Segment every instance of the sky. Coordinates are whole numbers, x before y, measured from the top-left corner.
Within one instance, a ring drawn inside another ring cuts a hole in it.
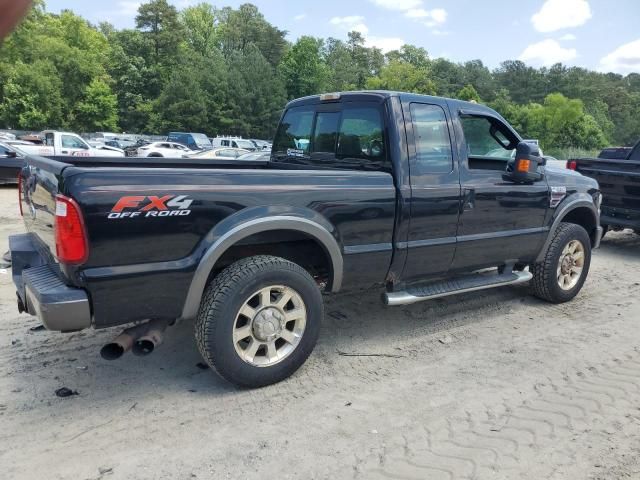
[[[640,72],[640,31],[637,26],[640,15],[640,0],[346,0],[253,0],[269,22],[288,32],[287,38],[292,41],[303,35],[346,39],[347,31],[356,30],[363,34],[369,46],[376,46],[385,51],[398,48],[405,43],[424,47],[431,57],[444,57],[457,62],[479,59],[492,69],[506,59],[520,59],[533,66],[549,66],[557,62],[602,71],[621,73]],[[119,28],[133,27],[137,8],[141,2],[136,0],[46,0],[47,10],[53,12],[70,9],[94,23],[107,21]],[[207,1],[217,7],[230,6],[236,8],[247,0]],[[204,0],[168,0],[179,9],[198,3]]]

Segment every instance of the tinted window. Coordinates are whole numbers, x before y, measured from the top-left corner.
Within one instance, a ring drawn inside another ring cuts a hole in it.
[[[384,144],[383,131],[381,114],[377,108],[369,107],[357,108],[345,108],[342,114],[342,119],[336,155],[338,159],[366,160],[369,165],[378,162],[381,167],[386,155]]]
[[[316,123],[311,149],[313,159],[318,160],[331,159],[335,158],[336,146],[336,142],[338,134],[338,129],[341,115],[340,112],[321,112],[317,114]]]
[[[287,111],[278,128],[274,142],[274,146],[273,151],[284,156],[295,157],[307,155],[309,152],[309,147],[313,124],[314,111],[306,107],[294,107]]]
[[[382,168],[386,159],[386,154],[381,113],[377,107],[373,107],[344,104],[342,110],[326,111],[315,112],[311,107],[301,107],[293,108],[286,112],[275,138],[273,149],[276,159],[285,160],[292,163],[315,164],[338,168]]]
[[[7,154],[10,150],[1,145],[0,146],[0,156],[6,156]]]
[[[446,173],[452,171],[452,154],[451,145],[445,113],[442,108],[436,105],[431,105],[411,103],[411,113],[416,150],[416,161],[415,170],[417,174],[426,173]],[[412,165],[412,175],[414,170]]]
[[[633,149],[629,155],[628,159],[631,160],[640,160],[640,142],[638,142]]]

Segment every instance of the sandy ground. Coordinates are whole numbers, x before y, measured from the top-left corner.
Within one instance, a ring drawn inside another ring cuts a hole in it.
[[[0,479],[202,479],[237,478],[484,479],[603,479],[640,478],[640,237],[626,231],[609,235],[594,257],[591,274],[580,296],[569,304],[554,306],[528,296],[526,287],[510,287],[396,308],[382,307],[377,292],[329,298],[320,342],[306,365],[289,381],[256,391],[238,390],[197,365],[200,361],[189,324],[175,326],[157,352],[143,359],[129,355],[115,362],[102,361],[98,348],[118,332],[114,330],[68,334],[29,330],[38,323],[33,317],[17,314],[10,274],[0,274]],[[0,188],[0,250],[6,250],[7,234],[21,231],[13,188]],[[53,392],[62,385],[78,391],[77,397],[57,398]],[[381,354],[385,356],[346,356],[339,353]]]

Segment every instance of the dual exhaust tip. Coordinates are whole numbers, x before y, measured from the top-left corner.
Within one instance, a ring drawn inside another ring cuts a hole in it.
[[[164,332],[168,325],[168,321],[156,320],[151,321],[131,327],[125,330],[112,341],[103,346],[100,352],[100,354],[104,360],[115,360],[119,358],[127,352],[131,350],[134,355],[139,356],[146,356],[153,352],[163,341]]]

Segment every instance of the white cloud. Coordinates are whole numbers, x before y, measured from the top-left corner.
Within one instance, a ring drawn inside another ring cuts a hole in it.
[[[588,21],[592,16],[591,8],[587,0],[546,0],[540,10],[532,16],[531,20],[535,29],[540,32],[551,32],[566,28],[577,27],[582,25]]]
[[[574,34],[568,33],[559,38],[560,41],[571,41],[576,40],[577,37]]]
[[[118,2],[118,7],[115,13],[119,16],[133,16],[137,15],[138,9],[142,2],[140,1],[125,0]]]
[[[386,9],[404,11],[412,9],[416,9],[422,6],[422,0],[370,0],[375,4]]]
[[[406,42],[402,38],[392,37],[379,37],[371,36],[366,38],[365,42],[367,47],[375,47],[380,49],[384,54],[392,50],[397,50],[401,48]]]
[[[423,0],[369,0],[375,4],[386,9],[404,12],[404,16],[413,20],[421,23],[431,29],[433,34],[438,35],[444,33],[436,27],[443,26],[447,19],[447,11],[442,8],[436,8],[429,10],[424,8]]]
[[[439,8],[428,10],[421,8],[415,9],[410,9],[405,12],[405,16],[409,18],[419,20],[423,22],[426,26],[430,27],[434,27],[442,24],[446,22],[447,17],[447,13],[445,9]]]
[[[335,17],[331,18],[330,23],[331,24],[349,32],[353,31],[357,31],[365,35],[370,31],[364,22],[364,17],[360,16],[346,16],[344,17]]]
[[[639,39],[620,46],[610,53],[601,59],[599,68],[601,71],[621,73],[640,72],[640,39]]]
[[[520,60],[542,66],[550,66],[559,62],[565,62],[574,59],[578,56],[576,49],[570,48],[563,48],[556,40],[548,39],[537,43],[529,45],[522,53],[519,58]]]
[[[302,14],[300,14],[293,17],[294,21],[299,21],[303,20],[308,16],[304,13]]]

